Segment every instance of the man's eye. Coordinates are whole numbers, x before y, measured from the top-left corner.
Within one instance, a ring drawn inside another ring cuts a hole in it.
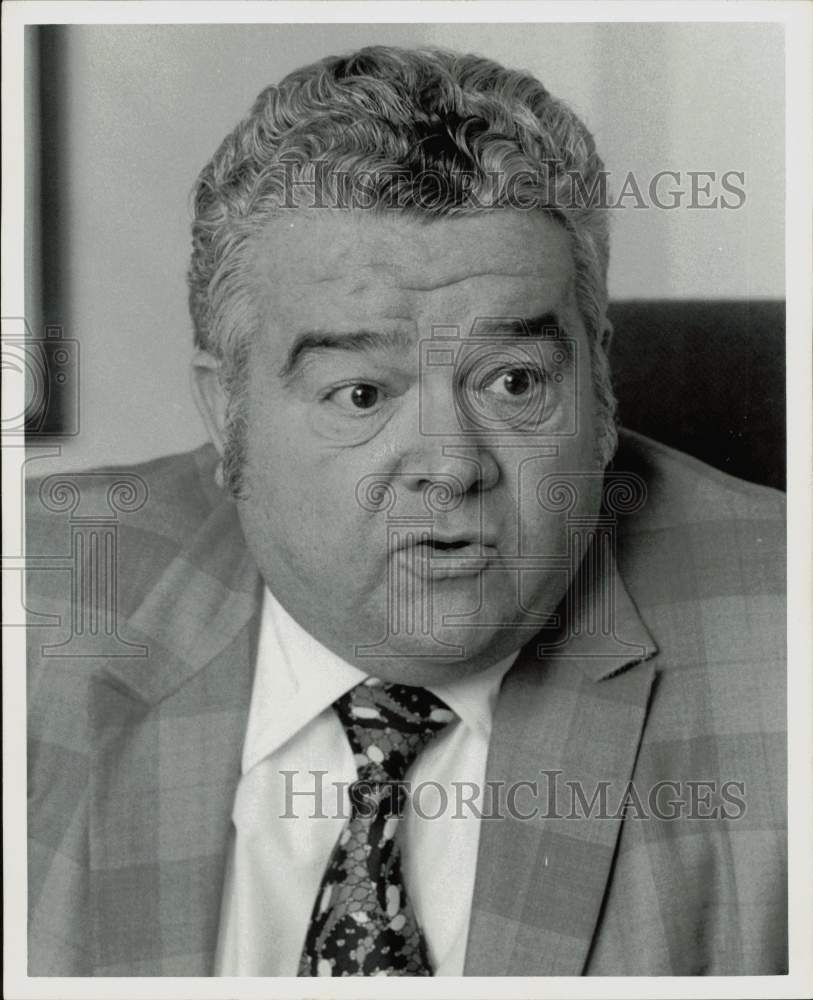
[[[522,398],[535,391],[539,390],[545,379],[545,374],[541,369],[514,368],[501,371],[483,386],[483,390],[500,396],[504,398]]]
[[[508,394],[516,396],[521,395],[528,392],[532,386],[532,379],[528,372],[523,370],[517,370],[503,374],[500,385]]]
[[[374,410],[381,401],[382,394],[380,389],[373,385],[365,383],[359,383],[342,387],[334,391],[330,397],[331,401],[344,410],[350,412],[361,412]]]

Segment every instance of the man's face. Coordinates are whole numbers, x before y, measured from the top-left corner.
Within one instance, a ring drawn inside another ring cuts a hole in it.
[[[383,679],[415,684],[438,683],[483,669],[526,643],[556,608],[569,582],[565,516],[542,505],[537,485],[550,474],[598,471],[589,347],[575,303],[573,266],[566,231],[545,216],[509,211],[428,222],[361,212],[294,210],[269,226],[254,259],[263,329],[251,348],[244,482],[248,498],[237,502],[247,544],[272,592],[303,627],[342,658]],[[595,486],[581,487],[572,514],[595,515],[599,493]]]

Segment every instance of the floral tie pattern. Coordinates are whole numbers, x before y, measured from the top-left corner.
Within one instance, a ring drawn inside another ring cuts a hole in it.
[[[355,756],[359,779],[349,788],[353,812],[331,856],[317,894],[299,966],[299,976],[350,976],[361,975],[432,976],[425,940],[406,894],[402,876],[400,846],[396,837],[403,801],[403,788],[399,784],[425,744],[456,716],[449,708],[425,689],[386,683],[370,677],[333,703]]]

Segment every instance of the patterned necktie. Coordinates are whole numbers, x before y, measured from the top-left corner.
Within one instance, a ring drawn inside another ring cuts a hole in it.
[[[432,976],[426,945],[406,894],[402,877],[400,846],[395,837],[404,794],[398,785],[425,744],[454,718],[454,713],[426,689],[382,682],[370,677],[336,701],[333,706],[343,724],[357,763],[358,779],[350,788],[352,814],[334,849],[317,894],[299,966],[299,976],[403,975]]]

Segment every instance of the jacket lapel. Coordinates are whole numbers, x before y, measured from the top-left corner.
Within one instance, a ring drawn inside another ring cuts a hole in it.
[[[631,777],[645,718],[654,665],[647,661],[657,650],[612,563],[594,586],[588,585],[568,641],[528,645],[506,677],[497,707],[487,768],[487,780],[501,783],[500,819],[482,821],[465,974],[527,976],[580,975],[583,971],[609,877],[621,819],[618,808]],[[607,635],[587,627],[598,601],[610,592],[613,596],[614,626]],[[589,802],[604,782],[607,804]],[[536,790],[516,783],[537,782]],[[536,808],[533,818],[520,817]],[[509,789],[516,786],[513,804]]]
[[[91,905],[96,975],[210,975],[217,934],[227,841],[250,699],[261,580],[247,553],[234,506],[226,501],[214,509],[187,550],[173,560],[123,629],[128,640],[145,644],[150,651],[143,661],[109,661],[95,684],[90,721],[95,733],[90,818]]]

